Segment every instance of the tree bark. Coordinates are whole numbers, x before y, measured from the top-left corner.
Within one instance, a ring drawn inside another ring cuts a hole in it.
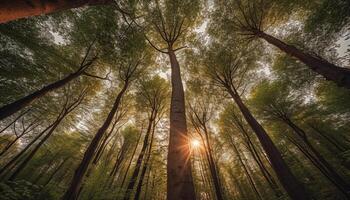
[[[250,152],[253,158],[258,166],[266,181],[267,181],[271,188],[274,192],[277,197],[279,197],[283,195],[283,194],[279,189],[278,185],[275,180],[274,178],[266,167],[260,155],[260,153],[255,146],[256,146],[253,142],[249,134],[241,122],[237,117],[236,114],[233,114],[235,122],[240,130],[241,133],[245,143],[246,143],[247,148]]]
[[[235,93],[232,89],[228,89],[228,91],[238,106],[243,115],[245,119],[257,136],[261,144],[268,156],[274,170],[281,184],[293,200],[299,200],[301,199],[306,200],[310,198],[303,187],[292,173],[291,171],[283,159],[279,151],[274,144],[264,129],[259,123],[253,116],[249,110],[244,104],[241,99],[239,95]]]
[[[0,175],[2,175],[5,171],[7,169],[13,165],[14,165],[16,161],[18,161],[21,157],[21,156],[25,154],[25,153],[35,142],[39,140],[41,136],[45,134],[52,126],[54,126],[59,119],[60,116],[58,116],[54,122],[47,127],[41,132],[28,144],[27,144],[25,148],[23,149],[14,157],[5,165],[0,169]]]
[[[65,158],[58,166],[49,177],[43,185],[43,188],[48,185],[57,173],[61,170],[63,166],[69,159],[70,158]]]
[[[234,150],[236,155],[237,155],[239,161],[244,170],[245,173],[251,186],[253,190],[256,195],[256,196],[259,200],[263,200],[262,199],[261,195],[256,187],[256,185],[253,180],[248,170],[246,165],[243,160],[241,155],[240,154],[240,153],[233,140],[231,136],[230,139],[231,146],[232,146]]]
[[[216,162],[214,160],[212,153],[211,145],[209,137],[209,134],[205,124],[204,123],[203,127],[205,135],[205,139],[207,144],[207,148],[205,149],[206,155],[208,161],[209,167],[213,181],[217,200],[223,200],[223,191],[221,186],[221,182],[219,178],[219,174],[216,166]]]
[[[112,108],[107,117],[105,121],[98,131],[92,140],[85,153],[81,162],[76,170],[69,186],[66,192],[63,197],[64,200],[73,200],[77,199],[79,191],[82,181],[90,163],[94,156],[97,148],[106,131],[111,123],[119,107],[121,100],[129,85],[129,81],[127,80],[126,80],[123,87],[117,96],[114,103]]]
[[[124,174],[122,181],[120,185],[120,189],[122,189],[124,185],[128,172],[131,166],[132,161],[134,157],[138,146],[140,141],[141,137],[142,134],[140,132],[140,134],[135,145],[134,149],[132,153],[132,155],[130,159]]]
[[[152,118],[153,114],[153,111],[150,119],[149,120],[148,125],[143,143],[143,145],[137,160],[134,170],[129,183],[126,191],[125,192],[123,200],[128,200],[130,199],[137,181],[140,171],[146,150],[148,146],[149,142],[149,138],[151,134],[153,122],[154,119]]]
[[[138,200],[140,198],[142,186],[145,175],[148,168],[150,169],[149,163],[152,151],[153,142],[154,138],[155,126],[156,125],[154,121],[153,123],[153,127],[150,140],[150,143],[147,156],[142,169],[141,172],[140,178],[138,183],[136,189],[134,200]]]
[[[314,148],[308,139],[304,130],[298,126],[290,119],[285,117],[283,120],[297,135],[303,142],[306,145],[307,149],[303,150],[310,154],[311,158],[314,162],[314,163],[318,169],[319,168],[322,173],[343,193],[346,197],[350,199],[350,186],[338,173],[324,157]]]
[[[5,23],[14,20],[34,16],[51,13],[68,9],[76,8],[84,6],[99,5],[107,4],[113,2],[110,0],[2,0],[0,3],[0,23]]]
[[[9,178],[8,180],[13,181],[19,174],[27,165],[29,161],[33,158],[35,154],[39,149],[47,140],[52,134],[60,123],[64,118],[66,116],[63,116],[55,123],[49,131],[44,137],[35,147],[24,160],[16,169],[13,173]]]
[[[346,87],[344,88],[350,89],[350,69],[337,66],[323,59],[304,52],[291,45],[289,45],[278,39],[261,31],[257,31],[256,35],[271,44],[277,47],[284,52],[296,58],[305,64],[312,70],[326,78],[326,80],[332,81],[341,87]]]
[[[55,82],[45,86],[41,89],[38,90],[33,93],[26,96],[12,103],[6,105],[0,108],[0,121],[13,114],[19,111],[30,104],[30,103],[39,98],[52,91],[62,87],[64,86],[81,75],[84,71],[83,69],[80,69],[75,72],[70,74],[64,78]]]
[[[181,78],[180,67],[174,51],[169,47],[168,53],[171,65],[171,80],[172,90],[170,114],[170,132],[167,162],[167,200],[189,200],[196,199],[196,198],[191,169],[190,157],[190,153],[188,141],[187,127],[185,111],[185,105],[184,92]]]

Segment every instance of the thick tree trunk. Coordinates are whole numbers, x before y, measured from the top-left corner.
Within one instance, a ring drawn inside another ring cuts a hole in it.
[[[187,127],[185,111],[185,105],[184,92],[181,78],[180,67],[173,49],[169,48],[169,55],[171,66],[171,80],[172,90],[170,114],[170,132],[167,162],[167,200],[189,200],[196,199],[195,191],[192,176],[190,158],[190,153],[188,141]]]
[[[324,77],[328,80],[332,81],[338,85],[345,88],[350,89],[350,69],[337,66],[321,58],[305,53],[293,46],[289,45],[278,39],[261,31],[256,33],[257,36],[264,39],[269,43],[277,47],[284,52],[296,58],[305,64],[311,69]]]
[[[0,23],[5,23],[14,20],[34,16],[51,13],[67,9],[77,8],[78,7],[94,5],[103,4],[107,4],[113,2],[110,0],[2,0],[0,3]]]
[[[71,81],[80,76],[84,71],[85,70],[79,70],[75,72],[70,74],[64,78],[48,85],[43,87],[42,89],[38,90],[33,93],[26,96],[12,103],[6,105],[0,108],[0,121],[13,114],[19,111],[30,104],[30,103],[39,98],[52,91],[62,87],[69,83]]]
[[[293,200],[299,200],[301,199],[306,200],[310,198],[303,187],[292,173],[291,171],[283,159],[279,151],[274,144],[264,129],[259,123],[253,116],[249,110],[244,104],[241,99],[240,96],[230,89],[228,91],[238,106],[248,124],[250,125],[252,129],[256,134],[262,146],[267,154],[274,170],[281,184]]]
[[[76,170],[69,186],[66,192],[63,197],[64,200],[73,200],[77,199],[79,190],[83,179],[86,172],[90,163],[94,156],[97,148],[106,131],[110,125],[119,107],[121,100],[129,85],[129,81],[126,81],[122,89],[117,96],[114,103],[112,108],[107,117],[104,123],[99,129],[85,152],[85,153],[81,162]]]

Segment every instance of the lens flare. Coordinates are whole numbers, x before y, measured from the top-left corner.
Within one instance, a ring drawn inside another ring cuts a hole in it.
[[[199,148],[200,146],[200,141],[196,139],[192,139],[191,142],[192,149],[193,148]]]

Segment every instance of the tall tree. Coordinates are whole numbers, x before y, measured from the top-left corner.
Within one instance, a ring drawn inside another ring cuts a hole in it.
[[[81,75],[85,73],[85,72],[93,63],[96,58],[96,57],[89,58],[91,57],[91,51],[90,53],[93,43],[94,42],[92,42],[87,49],[87,50],[77,71],[74,72],[70,74],[64,78],[55,82],[45,86],[41,89],[34,92],[14,102],[6,105],[0,108],[0,120],[2,120],[11,115],[19,111],[27,106],[32,102],[37,99],[43,96],[49,92],[53,91],[66,85]]]
[[[265,81],[256,87],[252,94],[251,103],[256,106],[253,107],[259,110],[264,119],[276,119],[285,124],[293,131],[296,140],[292,139],[293,141],[311,161],[335,186],[347,196],[349,191],[349,184],[344,179],[314,146],[305,130],[296,123],[296,113],[302,114],[302,110],[307,110],[303,105],[302,98],[294,93],[292,93],[285,83],[279,82],[274,82],[270,83]]]
[[[266,33],[266,29],[278,18],[283,18],[281,12],[277,13],[273,10],[275,6],[273,1],[253,0],[255,1],[235,0],[228,4],[222,4],[222,1],[217,1],[218,10],[223,18],[223,24],[222,28],[229,27],[228,31],[235,32],[246,37],[246,39],[250,40],[258,38],[262,39],[280,49],[280,50],[302,62],[312,70],[321,75],[327,80],[335,82],[338,86],[350,89],[350,69],[338,66],[318,56],[303,51],[276,38],[271,35]],[[226,12],[223,16],[221,12]]]
[[[209,130],[209,123],[213,115],[213,109],[210,102],[209,97],[207,101],[203,100],[203,97],[199,96],[196,97],[200,99],[191,101],[195,104],[195,106],[189,105],[189,117],[193,126],[203,142],[205,155],[208,161],[210,172],[214,185],[216,197],[219,200],[224,200],[222,184],[220,178],[219,172],[217,167],[217,163],[214,158],[213,154],[211,138]]]
[[[116,97],[112,107],[106,119],[102,125],[98,130],[95,135],[90,144],[87,148],[81,162],[75,171],[74,175],[70,184],[63,198],[64,199],[77,199],[79,192],[81,183],[92,159],[94,158],[97,148],[110,125],[115,115],[119,108],[120,103],[122,98],[127,91],[131,84],[144,68],[147,64],[144,59],[145,53],[143,47],[143,40],[137,32],[133,33],[130,33],[129,38],[125,39],[122,49],[126,51],[121,53],[123,53],[120,58],[126,59],[122,63],[117,63],[118,71],[118,75],[122,84],[121,89]]]
[[[244,58],[234,53],[234,49],[224,49],[214,44],[212,48],[207,55],[207,61],[205,64],[205,73],[212,79],[214,84],[223,89],[227,92],[237,105],[245,119],[255,133],[263,147],[281,184],[292,199],[309,199],[308,195],[303,187],[292,173],[282,157],[279,151],[265,130],[252,114],[241,98],[241,93],[245,91],[246,85],[243,83],[252,64],[248,57],[242,65]]]
[[[154,36],[152,42],[148,36],[145,36],[151,46],[160,52],[168,55],[171,67],[171,85],[172,89],[170,111],[170,134],[168,152],[168,162],[167,169],[168,173],[167,196],[168,200],[195,199],[195,194],[191,170],[188,141],[184,91],[181,76],[180,67],[175,52],[183,48],[182,44],[185,42],[184,38],[188,33],[187,29],[191,27],[195,21],[198,14],[199,5],[199,1],[160,1],[156,0],[151,3],[145,0],[150,25],[148,29],[150,35]]]
[[[169,91],[167,82],[163,79],[158,76],[154,76],[149,80],[145,80],[140,82],[139,102],[142,106],[146,105],[146,109],[150,109],[152,114],[153,110],[155,112],[153,121],[152,122],[152,127],[148,149],[144,163],[140,173],[140,177],[136,187],[136,190],[134,199],[136,200],[140,198],[141,194],[141,190],[144,183],[143,182],[147,169],[150,168],[150,162],[154,140],[154,136],[158,123],[162,118],[166,110],[168,97],[170,93]]]

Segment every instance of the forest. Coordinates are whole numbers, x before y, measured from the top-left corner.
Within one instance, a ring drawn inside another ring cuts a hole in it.
[[[0,200],[7,200],[343,200],[350,199],[350,0],[0,0]]]

